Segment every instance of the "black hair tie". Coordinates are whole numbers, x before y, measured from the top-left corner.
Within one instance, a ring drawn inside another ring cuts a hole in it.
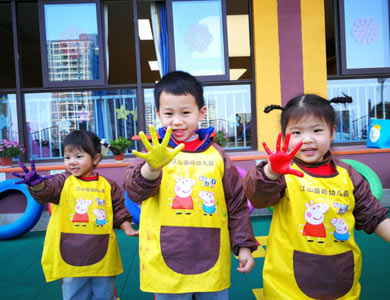
[[[352,97],[347,95],[344,93],[342,93],[344,97],[336,97],[331,99],[330,102],[331,103],[339,103],[343,104],[348,103],[352,103]]]
[[[283,112],[284,108],[282,106],[278,105],[268,105],[270,106],[266,106],[264,109],[264,113],[268,113],[273,110],[276,109],[282,110]]]

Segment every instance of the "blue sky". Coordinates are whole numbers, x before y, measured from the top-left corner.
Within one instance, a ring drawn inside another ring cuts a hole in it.
[[[90,34],[97,34],[96,4],[92,3],[83,3],[81,4],[45,4],[46,39],[50,41],[62,39],[67,35],[69,39],[74,38],[78,38],[78,36],[70,36],[76,32]]]

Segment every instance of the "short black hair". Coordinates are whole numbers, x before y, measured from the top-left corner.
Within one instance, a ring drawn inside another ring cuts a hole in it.
[[[63,153],[65,148],[72,149],[81,149],[87,153],[93,158],[94,158],[96,154],[101,154],[101,145],[99,137],[95,133],[91,131],[79,130],[74,130],[67,135],[64,139],[62,147]]]
[[[199,110],[204,106],[203,87],[201,83],[195,77],[188,73],[183,71],[174,71],[169,73],[162,77],[156,85],[154,91],[154,95],[156,110],[159,111],[160,102],[160,96],[163,91],[169,94],[178,95],[183,95],[188,94],[192,95],[195,99]]]

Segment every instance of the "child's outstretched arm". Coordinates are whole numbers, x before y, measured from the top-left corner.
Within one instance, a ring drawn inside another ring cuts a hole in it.
[[[241,247],[239,250],[239,256],[238,254],[239,262],[239,266],[236,270],[242,273],[248,273],[253,267],[255,263],[250,249],[245,247]]]
[[[157,178],[160,174],[162,168],[166,165],[184,148],[184,144],[180,144],[172,150],[167,147],[170,139],[172,127],[168,126],[166,134],[161,144],[159,143],[155,129],[153,125],[150,125],[149,127],[151,134],[153,146],[149,142],[142,130],[139,134],[143,143],[148,153],[143,153],[133,150],[132,153],[136,156],[145,160],[146,161],[145,165],[141,168],[141,174],[145,179],[153,180]]]
[[[44,181],[47,179],[52,178],[52,175],[44,176],[40,176],[36,171],[35,164],[34,160],[31,160],[31,171],[21,162],[19,161],[18,163],[25,173],[26,174],[21,174],[13,172],[12,173],[13,176],[23,179],[20,181],[15,182],[15,184],[25,184],[31,187],[31,189],[35,191],[39,191],[43,189],[44,185]]]
[[[281,175],[287,174],[291,174],[299,177],[303,177],[303,173],[297,170],[295,170],[290,167],[290,163],[295,154],[298,152],[303,143],[299,143],[290,153],[287,152],[291,134],[287,134],[284,143],[282,150],[281,145],[282,134],[280,132],[277,139],[276,150],[273,154],[270,150],[265,142],[262,143],[265,150],[268,155],[268,163],[264,169],[265,174],[268,178],[272,180],[276,180]]]

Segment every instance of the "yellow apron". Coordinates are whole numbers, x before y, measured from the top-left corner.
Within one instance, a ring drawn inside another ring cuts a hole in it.
[[[95,181],[83,181],[71,175],[65,181],[61,194],[59,205],[52,205],[52,213],[47,230],[42,259],[42,265],[47,282],[67,277],[112,276],[123,272],[116,236],[113,227],[113,214],[111,194],[111,187],[108,181],[101,176]]]
[[[173,161],[163,169],[163,176],[159,191],[156,195],[143,202],[142,206],[140,224],[140,243],[139,247],[140,263],[140,287],[142,291],[164,293],[209,292],[224,290],[230,286],[231,251],[228,227],[228,218],[222,182],[224,171],[224,163],[220,154],[212,147],[201,153],[179,153]]]
[[[354,239],[354,230],[355,222],[353,214],[355,203],[353,192],[354,188],[347,170],[337,166],[338,175],[330,178],[322,177],[323,178],[313,177],[306,173],[303,178],[291,175],[285,175],[287,186],[285,194],[278,204],[274,206],[274,213],[270,229],[263,274],[265,299],[274,300],[337,299],[358,299],[360,294],[361,252]],[[293,168],[298,169],[294,164]]]

